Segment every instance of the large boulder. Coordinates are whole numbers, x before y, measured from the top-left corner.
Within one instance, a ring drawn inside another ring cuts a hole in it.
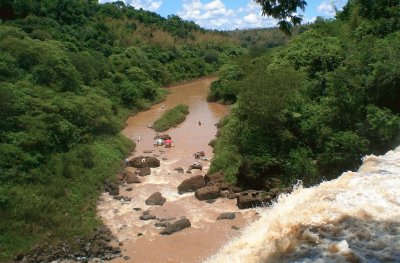
[[[181,194],[188,192],[193,192],[200,188],[204,187],[205,186],[205,182],[203,176],[199,175],[187,179],[182,182],[178,187],[178,191],[180,195]]]
[[[266,206],[271,204],[273,197],[267,193],[262,191],[258,191],[251,190],[240,193],[237,197],[237,206],[241,209],[252,208],[262,206]]]
[[[141,182],[137,175],[134,173],[128,170],[126,170],[125,173],[125,177],[126,183],[130,184],[135,183],[141,183]]]
[[[223,183],[224,181],[224,174],[221,172],[216,172],[218,173],[210,174],[206,174],[204,178],[207,185],[214,185],[218,183]]]
[[[186,228],[191,227],[191,223],[188,219],[184,218],[182,218],[171,224],[166,226],[164,230],[159,233],[162,235],[170,235],[174,233],[182,230]]]
[[[195,197],[199,200],[206,200],[215,199],[219,197],[219,190],[220,190],[218,186],[207,186],[196,190],[195,193]]]
[[[146,176],[151,174],[151,170],[150,167],[144,167],[140,169],[138,175],[141,176]]]
[[[166,198],[163,197],[160,192],[154,192],[149,198],[145,200],[145,204],[148,205],[158,205],[162,206],[166,201]]]
[[[140,168],[149,167],[153,168],[161,166],[160,165],[160,160],[157,159],[157,158],[149,156],[139,156],[141,157],[136,157],[130,160],[128,164],[130,166],[132,166],[136,168]]]

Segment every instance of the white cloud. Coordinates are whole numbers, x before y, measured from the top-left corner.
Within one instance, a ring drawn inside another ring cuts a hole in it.
[[[323,14],[327,16],[334,16],[335,14],[335,10],[334,6],[333,1],[329,1],[327,0],[323,2],[317,7],[317,10],[318,12]]]
[[[130,5],[138,9],[142,8],[142,9],[146,10],[155,11],[159,9],[163,3],[163,1],[161,0],[128,0],[126,1],[125,1],[127,5]]]
[[[234,10],[226,7],[222,0],[212,0],[211,2],[205,3],[201,0],[184,0],[182,8],[178,13],[179,16],[186,20],[192,20],[204,28],[208,28],[228,30],[239,28],[269,27],[276,26],[277,21],[269,17],[265,17],[261,15],[261,7],[253,2],[253,0],[248,0],[247,5]]]

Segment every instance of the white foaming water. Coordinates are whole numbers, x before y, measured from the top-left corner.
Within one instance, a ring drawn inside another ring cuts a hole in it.
[[[348,172],[343,174],[335,180],[324,182],[317,186],[310,188],[297,187],[291,194],[281,196],[272,208],[265,208],[260,211],[261,218],[246,228],[240,237],[230,242],[216,255],[210,258],[204,262],[242,263],[269,262],[400,262],[400,147],[381,156],[368,156],[363,159],[363,163],[358,172]]]

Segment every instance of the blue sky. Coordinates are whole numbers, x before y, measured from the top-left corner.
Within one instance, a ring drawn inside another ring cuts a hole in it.
[[[269,27],[276,26],[276,20],[269,17],[265,17],[261,15],[261,8],[251,0],[125,0],[125,4],[156,12],[165,17],[172,14],[178,15],[184,19],[193,21],[205,28],[212,29],[226,30],[252,28]],[[317,16],[330,17],[334,17],[334,11],[333,4],[340,10],[347,1],[345,0],[306,0],[308,4],[304,16],[304,22],[312,22]],[[100,0],[99,3],[109,2],[113,0]]]

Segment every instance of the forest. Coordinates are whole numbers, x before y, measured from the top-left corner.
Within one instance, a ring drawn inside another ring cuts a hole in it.
[[[248,52],[224,33],[204,30],[192,22],[185,21],[176,16],[164,18],[153,12],[135,9],[120,2],[100,4],[95,1],[71,0],[16,1],[0,1],[0,216],[0,261],[5,261],[19,253],[27,252],[34,245],[51,236],[54,240],[71,240],[76,236],[90,235],[100,223],[96,215],[96,201],[105,181],[114,177],[116,171],[121,168],[121,160],[134,147],[133,143],[119,134],[128,115],[147,108],[165,97],[167,91],[160,87],[181,81],[213,74],[224,62]]]
[[[89,0],[57,0],[25,1],[3,0],[0,6],[0,262],[8,261],[20,253],[28,253],[35,245],[47,240],[73,242],[76,237],[90,236],[101,223],[96,214],[96,202],[105,182],[112,179],[121,166],[125,155],[134,149],[135,144],[120,134],[126,118],[163,100],[168,92],[163,87],[185,80],[218,74],[218,80],[212,83],[208,100],[232,105],[231,113],[219,123],[218,137],[214,144],[215,154],[209,172],[223,171],[226,180],[247,189],[265,189],[278,179],[282,188],[302,181],[306,186],[339,176],[341,172],[357,168],[363,155],[383,153],[400,143],[400,5],[397,0],[350,0],[334,19],[317,18],[312,25],[298,26],[300,17],[292,16],[290,22],[283,20],[279,25],[286,35],[276,29],[223,32],[208,30],[174,15],[165,18],[155,13],[127,6],[121,1],[103,4]]]
[[[226,180],[236,183],[247,188],[264,189],[269,187],[274,179],[279,179],[281,187],[293,184],[300,180],[306,185],[313,185],[322,181],[335,178],[345,171],[357,169],[361,162],[361,157],[367,154],[380,154],[398,145],[400,140],[400,5],[398,1],[384,0],[374,1],[350,0],[334,19],[319,18],[311,25],[302,28],[297,36],[284,46],[263,52],[261,56],[252,56],[248,55],[221,67],[218,80],[212,84],[209,100],[233,104],[232,113],[220,123],[222,127],[215,145],[215,153],[210,172],[224,171]]]

